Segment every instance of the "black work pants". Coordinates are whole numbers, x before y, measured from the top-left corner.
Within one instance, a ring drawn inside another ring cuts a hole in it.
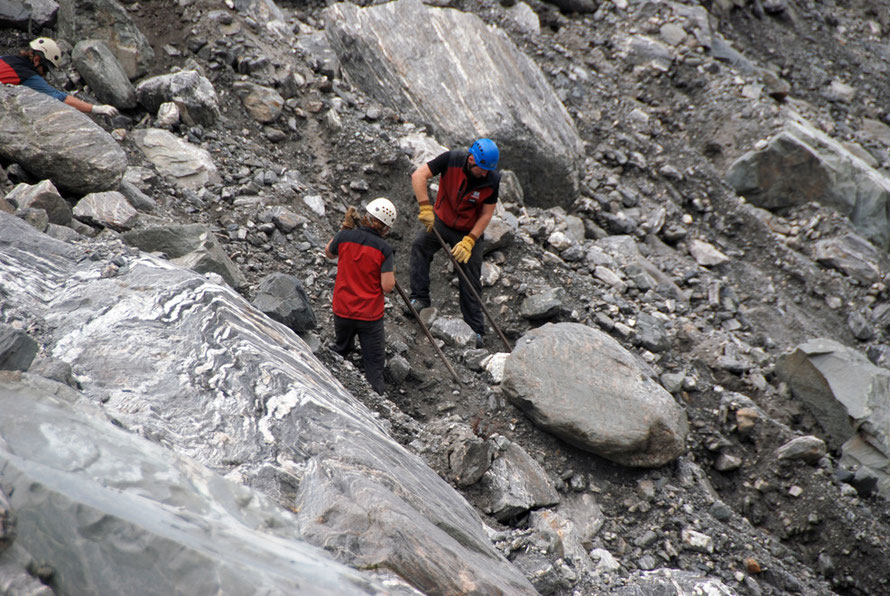
[[[423,227],[416,236],[411,247],[410,266],[411,297],[426,305],[431,305],[429,269],[434,255],[442,247],[434,232],[427,232]],[[484,335],[484,319],[481,306],[467,286],[464,276],[459,276],[459,296],[461,312],[464,320],[477,334]],[[467,263],[460,265],[479,297],[482,289],[481,276],[483,235],[476,243]],[[434,225],[447,244],[453,247],[462,240],[466,233],[447,227],[437,219]]]
[[[340,317],[334,314],[335,343],[332,349],[342,356],[346,356],[353,350],[355,337],[357,334],[360,343],[365,376],[376,393],[384,395],[385,338],[383,318],[373,321],[365,321]]]

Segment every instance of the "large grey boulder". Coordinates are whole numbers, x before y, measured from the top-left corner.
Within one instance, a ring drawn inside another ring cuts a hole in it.
[[[430,468],[387,435],[377,418],[339,383],[293,331],[260,313],[234,291],[165,261],[147,255],[115,257],[125,261],[114,277],[103,276],[107,263],[85,258],[85,249],[50,240],[14,217],[0,214],[0,276],[20,279],[4,296],[10,308],[26,309],[53,329],[48,354],[70,363],[77,372],[85,395],[121,425],[259,490],[295,512],[303,539],[330,552],[337,560],[353,567],[392,570],[424,593],[495,593],[529,595],[535,593],[529,582],[494,549],[475,510]]]
[[[138,221],[138,213],[122,193],[115,191],[108,191],[99,193],[91,193],[83,197],[74,207],[73,214],[77,219],[86,223],[109,228],[118,231],[130,230]]]
[[[4,0],[0,5],[0,26],[17,28],[28,31],[41,29],[45,27],[51,27],[55,24],[59,10],[59,5],[53,0]]]
[[[639,467],[657,467],[671,462],[684,452],[688,423],[685,412],[664,388],[647,375],[633,355],[605,333],[576,323],[546,324],[529,332],[518,341],[505,366],[502,386],[507,397],[527,414],[536,425],[578,447],[624,465]]]
[[[154,58],[154,52],[149,42],[130,17],[125,8],[114,0],[60,0],[59,5],[58,28],[59,37],[70,40],[94,39],[104,41],[115,56],[131,80],[143,75],[147,72]]]
[[[369,96],[412,121],[424,123],[442,143],[457,150],[467,148],[474,139],[485,135],[497,141],[501,152],[500,167],[515,170],[524,188],[526,202],[533,205],[568,205],[575,199],[579,178],[579,165],[583,160],[582,144],[569,115],[537,65],[516,47],[503,31],[485,25],[477,16],[456,10],[426,7],[420,0],[399,0],[362,9],[350,3],[338,3],[325,10],[327,36],[338,55],[345,78]]]
[[[748,152],[731,165],[726,174],[727,182],[753,205],[767,209],[779,209],[814,201],[829,207],[848,217],[860,233],[884,251],[890,248],[890,181],[836,141],[803,120],[788,122],[785,129],[774,137],[763,150]]]
[[[165,130],[151,128],[137,130],[131,133],[131,137],[149,161],[153,163],[160,173],[169,178],[179,186],[186,189],[197,190],[209,183],[220,181],[220,176],[209,152],[188,142]]]
[[[214,125],[220,114],[218,97],[212,83],[204,76],[193,70],[185,70],[180,72],[148,78],[139,83],[136,88],[136,95],[140,104],[152,114],[156,113],[162,104],[169,102],[175,103],[184,122],[189,125],[199,124],[207,126]]]
[[[829,446],[834,449],[840,447],[843,453],[842,464],[846,460],[866,468],[878,481],[878,491],[884,496],[890,498],[890,397],[890,370],[873,365],[865,355],[833,340],[820,338],[805,342],[777,359],[775,370],[777,377],[788,385],[794,396],[805,404],[828,435]]]
[[[226,480],[191,460],[116,426],[90,405],[69,403],[79,395],[44,381],[26,379],[22,382],[0,381],[0,485],[10,496],[10,505],[16,516],[16,545],[24,547],[31,556],[52,566],[54,587],[62,594],[236,594],[259,593],[378,594],[381,589],[356,571],[334,561],[327,553],[302,541],[297,518],[256,491]]]
[[[88,84],[99,101],[105,104],[110,104],[122,109],[130,109],[136,107],[136,97],[135,90],[122,66],[115,56],[104,42],[99,40],[85,40],[77,43],[72,52],[71,56],[74,66]]]
[[[41,178],[48,178],[58,187],[80,194],[115,189],[122,178],[127,164],[126,154],[114,139],[87,116],[49,96],[22,86],[0,86],[0,150],[0,157],[18,164]]]
[[[236,265],[223,250],[212,231],[202,224],[192,224],[180,225],[172,225],[153,226],[129,231],[123,234],[123,240],[129,244],[147,252],[160,252],[175,263],[199,273],[214,273],[220,275],[232,288],[239,288],[246,285],[246,280]]]

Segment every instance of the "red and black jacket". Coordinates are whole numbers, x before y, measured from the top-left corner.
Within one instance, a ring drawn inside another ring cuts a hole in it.
[[[447,226],[461,232],[469,232],[478,220],[484,204],[492,204],[497,202],[500,178],[500,173],[489,170],[484,178],[476,179],[468,173],[466,168],[468,153],[463,151],[449,151],[438,156],[427,164],[434,175],[440,175],[439,188],[434,209],[437,218]]]
[[[375,230],[362,226],[352,229],[339,231],[330,243],[329,249],[331,253],[338,256],[338,267],[333,296],[333,312],[340,317],[374,322],[384,316],[384,298],[380,280],[381,273],[394,271],[394,250]]]
[[[20,56],[2,56],[0,59],[0,83],[17,85],[34,76],[41,76],[30,60]]]

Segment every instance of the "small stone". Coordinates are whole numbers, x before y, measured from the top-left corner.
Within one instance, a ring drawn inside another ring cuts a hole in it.
[[[745,560],[745,564],[747,569],[749,573],[754,574],[759,574],[762,570],[760,565],[755,558],[750,557]]]

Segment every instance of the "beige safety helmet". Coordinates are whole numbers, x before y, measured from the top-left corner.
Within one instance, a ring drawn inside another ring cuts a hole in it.
[[[379,220],[386,226],[391,228],[395,222],[397,215],[397,210],[390,200],[381,197],[373,200],[367,205],[367,212],[372,216]]]
[[[57,43],[52,39],[45,37],[41,37],[33,40],[29,43],[29,47],[33,50],[39,51],[54,67],[59,68],[61,61],[62,53]]]

